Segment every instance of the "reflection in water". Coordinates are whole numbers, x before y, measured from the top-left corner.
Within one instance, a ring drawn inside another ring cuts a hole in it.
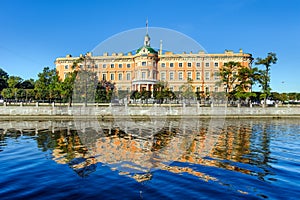
[[[79,176],[84,177],[96,171],[98,163],[108,166],[113,170],[118,170],[119,174],[129,176],[140,182],[151,179],[155,170],[166,170],[177,174],[187,173],[206,181],[212,180],[217,182],[217,178],[200,171],[192,168],[187,165],[183,167],[180,163],[187,163],[222,168],[247,174],[255,174],[262,178],[266,175],[270,173],[268,165],[269,137],[265,130],[267,126],[256,127],[249,123],[233,123],[227,122],[222,129],[217,127],[211,128],[209,120],[195,120],[190,119],[181,121],[172,120],[166,121],[163,127],[157,129],[146,123],[154,123],[146,120],[134,122],[125,120],[116,122],[112,121],[103,121],[99,122],[102,130],[98,131],[84,125],[85,121],[82,121],[82,127],[88,127],[81,130],[75,130],[74,126],[70,124],[65,128],[52,128],[52,134],[48,131],[40,131],[37,135],[38,146],[44,151],[52,150],[52,156],[54,161],[60,164],[68,164]],[[253,129],[260,129],[262,133],[259,140],[252,136]],[[258,172],[250,168],[248,164],[254,164],[264,170]],[[11,136],[18,137],[21,133],[18,131]],[[9,131],[5,134],[12,134]],[[37,134],[32,131],[31,134]]]
[[[153,121],[142,120],[133,122],[124,120],[115,122],[113,121],[103,121],[99,122],[102,130],[98,131],[84,125],[85,121],[82,121],[82,127],[87,127],[80,130],[75,130],[74,126],[70,124],[65,128],[53,128],[51,134],[49,131],[39,132],[36,137],[39,146],[43,151],[52,150],[52,156],[54,161],[60,164],[68,164],[79,176],[84,177],[97,170],[97,162],[108,166],[113,170],[118,170],[120,175],[126,175],[131,177],[140,182],[151,179],[153,171],[158,169],[165,170],[175,173],[187,173],[198,177],[205,181],[212,180],[216,181],[217,178],[191,168],[188,166],[177,166],[177,163],[190,163],[213,167],[224,168],[228,170],[238,171],[247,174],[256,173],[246,167],[255,161],[255,165],[267,165],[268,159],[269,138],[265,131],[266,127],[262,127],[261,144],[257,144],[263,149],[252,151],[251,143],[257,141],[251,136],[253,126],[249,123],[247,127],[244,123],[239,125],[227,122],[225,126],[221,129],[217,127],[211,128],[209,120],[188,119],[179,121],[173,120],[166,121],[163,127],[152,127]],[[13,132],[7,131],[6,134],[16,138],[22,134],[20,131]],[[267,174],[267,166],[265,166],[265,170],[258,175],[262,177]],[[260,152],[261,159],[256,158]],[[244,163],[245,165],[236,165],[236,163]],[[29,133],[36,134],[33,130]],[[4,137],[3,133],[0,137]],[[251,158],[255,155],[255,159]]]
[[[41,172],[43,164],[45,159],[38,156],[30,163],[27,157],[33,156],[31,146],[38,146],[37,151],[46,156],[47,163],[58,165],[64,169],[71,169],[79,176],[65,176],[71,180],[78,180],[78,177],[86,177],[80,180],[99,182],[99,173],[103,183],[111,179],[125,180],[135,184],[139,182],[148,183],[158,191],[163,192],[161,188],[165,183],[176,190],[189,191],[190,196],[200,191],[211,191],[211,194],[233,191],[234,194],[245,195],[250,198],[252,194],[260,198],[277,197],[274,191],[266,188],[278,187],[280,191],[289,190],[289,194],[299,197],[295,186],[299,186],[299,173],[296,169],[299,165],[299,134],[300,128],[298,120],[275,120],[271,121],[241,120],[226,120],[221,126],[213,125],[210,120],[189,119],[171,120],[165,120],[158,126],[159,120],[152,119],[144,120],[122,120],[118,119],[114,121],[99,121],[99,127],[93,129],[93,123],[89,121],[74,122],[66,121],[57,121],[29,123],[25,122],[0,122],[0,158],[4,165],[0,165],[3,169],[2,180],[2,185],[9,184],[12,176],[14,181],[19,179],[18,187],[22,188],[24,185],[22,181],[27,174],[32,174],[29,179],[33,177],[47,174]],[[55,171],[52,165],[44,168],[53,171],[54,176],[49,176],[51,180],[61,171]],[[28,149],[19,149],[18,144],[29,142],[31,145],[19,145]],[[113,180],[110,186],[117,184]],[[132,188],[130,184],[125,189]],[[281,197],[287,197],[282,192]],[[133,180],[128,179],[123,176],[132,178]],[[117,172],[112,174],[110,170]],[[46,182],[47,188],[50,183]],[[39,161],[41,165],[36,165]],[[43,178],[40,183],[44,183]],[[168,195],[173,195],[171,191]]]

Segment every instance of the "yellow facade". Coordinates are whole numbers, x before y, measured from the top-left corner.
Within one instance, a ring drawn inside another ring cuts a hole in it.
[[[181,86],[189,79],[193,80],[192,83],[195,91],[202,91],[206,93],[224,91],[223,87],[216,84],[219,80],[218,73],[223,64],[232,61],[239,62],[246,67],[250,67],[253,59],[251,54],[245,53],[241,50],[237,53],[227,50],[223,53],[214,54],[210,54],[200,51],[197,53],[186,53],[176,54],[172,52],[162,52],[162,50],[156,51],[150,47],[150,38],[147,33],[145,37],[144,46],[137,50],[135,54],[129,53],[125,54],[121,53],[104,54],[95,56],[89,53],[84,56],[74,57],[68,55],[65,57],[60,57],[55,60],[55,65],[61,80],[64,80],[66,74],[73,71],[74,62],[80,58],[84,58],[77,68],[90,70],[96,73],[99,80],[107,80],[115,83],[118,90],[126,90],[130,91],[137,90],[153,90],[153,86],[159,81],[167,82],[169,88],[173,91],[179,91]]]

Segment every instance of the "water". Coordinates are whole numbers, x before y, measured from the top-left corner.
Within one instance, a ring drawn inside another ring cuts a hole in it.
[[[294,199],[300,197],[300,123],[296,120],[227,120],[217,126],[213,126],[210,120],[187,119],[158,121],[149,119],[144,121],[130,120],[100,121],[98,127],[91,126],[89,121],[76,122],[68,121],[46,121],[38,122],[20,121],[0,121],[0,199],[222,199]]]

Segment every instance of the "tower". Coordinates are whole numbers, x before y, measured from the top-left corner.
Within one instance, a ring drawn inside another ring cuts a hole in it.
[[[146,21],[146,34],[144,38],[144,46],[149,47],[150,47],[150,37],[148,33],[148,18]]]

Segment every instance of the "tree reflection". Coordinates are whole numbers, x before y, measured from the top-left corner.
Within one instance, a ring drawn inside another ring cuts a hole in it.
[[[272,125],[268,123],[257,122],[242,120],[237,121],[227,120],[222,129],[213,128],[209,127],[209,121],[192,119],[178,121],[174,120],[169,120],[165,123],[163,128],[156,130],[147,125],[148,122],[151,126],[152,121],[144,121],[132,123],[125,120],[121,123],[112,121],[101,121],[101,130],[96,130],[92,127],[82,126],[82,130],[75,130],[72,124],[64,128],[55,127],[49,130],[29,131],[7,130],[0,132],[0,151],[7,137],[13,138],[17,138],[24,135],[31,135],[37,142],[38,146],[41,151],[47,151],[51,152],[52,159],[59,164],[66,164],[80,176],[85,177],[90,175],[97,170],[98,163],[108,166],[113,170],[118,170],[120,175],[125,175],[131,177],[140,182],[152,179],[154,174],[152,173],[157,169],[169,171],[173,173],[187,173],[200,178],[205,181],[218,179],[207,173],[205,173],[198,169],[193,168],[192,166],[208,166],[215,167],[247,174],[257,175],[262,179],[270,173],[270,134]],[[264,170],[253,170],[253,165]]]

